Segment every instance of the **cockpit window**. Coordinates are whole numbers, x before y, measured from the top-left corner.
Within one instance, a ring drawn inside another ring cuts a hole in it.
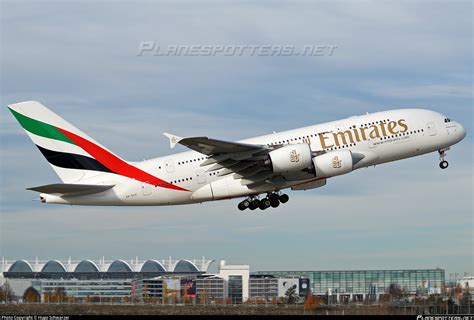
[[[447,118],[445,118],[444,121],[446,123],[451,122],[451,119]]]

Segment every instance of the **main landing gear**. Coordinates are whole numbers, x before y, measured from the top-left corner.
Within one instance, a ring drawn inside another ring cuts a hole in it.
[[[441,169],[445,169],[448,168],[449,164],[445,159],[447,149],[442,149],[438,150],[439,154],[439,157],[440,161],[439,166]]]
[[[281,203],[285,203],[289,200],[289,196],[286,194],[280,194],[275,192],[273,193],[268,193],[266,197],[258,200],[258,197],[254,196],[245,199],[238,204],[238,208],[242,211],[248,208],[251,210],[254,210],[258,208],[261,210],[264,210],[270,207],[277,208]]]

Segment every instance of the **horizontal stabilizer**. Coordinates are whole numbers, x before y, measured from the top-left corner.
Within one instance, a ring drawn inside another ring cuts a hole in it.
[[[78,196],[89,195],[99,193],[105,191],[114,187],[114,185],[98,185],[76,184],[48,184],[50,185],[45,185],[31,188],[27,188],[27,190],[35,191],[37,192],[55,195],[62,196]]]

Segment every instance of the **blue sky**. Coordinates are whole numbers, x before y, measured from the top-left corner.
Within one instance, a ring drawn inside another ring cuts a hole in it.
[[[288,205],[262,213],[242,213],[236,210],[236,200],[177,207],[127,208],[46,206],[32,200],[37,196],[24,188],[60,181],[5,108],[0,109],[1,157],[1,178],[0,255],[9,258],[124,258],[198,258],[203,256],[251,265],[252,270],[275,269],[443,268],[449,273],[474,273],[473,242],[473,160],[472,3],[468,1],[443,2],[353,1],[226,3],[209,1],[195,2],[29,2],[1,1],[1,105],[32,99],[40,101],[118,154],[129,160],[141,160],[172,153],[162,132],[171,132],[182,136],[205,135],[223,139],[235,140],[369,112],[404,107],[422,107],[442,112],[464,124],[468,131],[467,138],[448,153],[449,170],[440,171],[436,153],[355,172],[333,179],[322,189],[291,193]],[[308,45],[337,45],[333,56],[267,56],[161,57],[136,54],[140,41],[154,41],[161,45],[293,45],[298,48]]]

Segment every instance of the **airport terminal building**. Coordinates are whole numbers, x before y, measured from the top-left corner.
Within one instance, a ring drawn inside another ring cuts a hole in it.
[[[441,293],[441,289],[445,283],[445,270],[438,268],[433,269],[417,269],[395,270],[352,270],[330,271],[262,271],[256,272],[253,274],[271,275],[277,277],[289,275],[309,277],[312,293],[319,296],[335,295],[338,302],[342,297],[352,300],[355,295],[360,299],[365,300],[366,296],[371,296],[377,298],[380,294],[384,294],[389,290],[390,286],[396,285],[400,290],[410,294],[430,294]]]
[[[250,265],[230,265],[220,260],[217,273],[213,274],[208,271],[213,260],[203,259],[156,259],[140,260],[136,258],[129,261],[123,260],[88,260],[72,261],[50,260],[46,261],[10,260],[2,259],[0,278],[0,284],[8,283],[17,301],[34,302],[52,302],[60,294],[71,302],[158,303],[166,304],[181,303],[222,303],[229,304],[270,302],[275,303],[288,296],[289,292],[298,296],[300,301],[310,294],[326,297],[338,302],[363,301],[367,299],[376,300],[394,285],[405,292],[414,295],[425,295],[440,293],[445,281],[445,273],[444,269],[396,270],[356,270],[334,271],[258,271],[250,273]]]
[[[206,273],[213,260],[203,258],[189,260],[185,259],[175,260],[170,258],[161,260],[154,259],[144,260],[133,259],[129,261],[123,260],[107,260],[103,258],[98,261],[88,260],[74,261],[70,259],[66,261],[56,260],[40,261],[17,260],[11,261],[2,258],[0,284],[7,281],[13,290],[16,296],[23,298],[26,292],[35,292],[43,302],[48,295],[61,288],[67,296],[71,296],[78,300],[94,300],[104,301],[108,300],[119,301],[127,301],[131,300],[132,280],[160,277],[177,276],[197,276]]]

